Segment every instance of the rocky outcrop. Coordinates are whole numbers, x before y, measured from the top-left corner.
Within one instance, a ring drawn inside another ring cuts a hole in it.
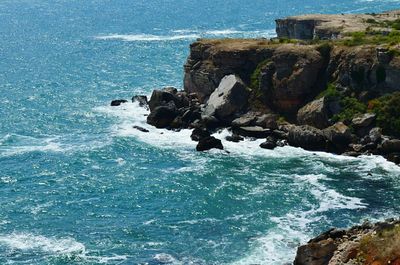
[[[208,137],[201,138],[196,148],[197,151],[206,151],[212,149],[218,149],[223,150],[223,146],[221,140],[218,139],[212,136],[208,136]]]
[[[372,265],[395,264],[400,264],[400,247],[397,242],[400,238],[400,221],[392,219],[374,224],[366,222],[362,225],[353,227],[347,230],[332,229],[311,240],[306,244],[298,248],[295,260],[293,265]]]
[[[295,16],[276,20],[276,31],[279,38],[298,39],[305,40],[320,39],[336,39],[345,37],[347,33],[356,32],[364,32],[368,28],[372,28],[377,31],[387,31],[387,28],[380,24],[380,22],[388,21],[393,21],[397,19],[400,11],[392,11],[378,14],[356,14],[358,15],[350,14],[332,15],[318,14]]]

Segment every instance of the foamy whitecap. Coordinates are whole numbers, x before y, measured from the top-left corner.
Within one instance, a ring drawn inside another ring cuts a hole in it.
[[[145,42],[166,41],[189,40],[194,40],[198,38],[213,37],[235,37],[258,38],[262,37],[267,38],[276,37],[275,29],[267,30],[262,30],[246,31],[233,29],[213,30],[197,30],[183,29],[181,30],[174,30],[170,32],[173,34],[167,35],[141,34],[112,34],[95,36],[95,39],[102,40],[118,40],[134,42]]]
[[[13,251],[19,251],[26,253],[34,252],[36,254],[40,253],[45,256],[76,256],[82,259],[90,262],[103,263],[116,262],[126,260],[128,256],[119,255],[109,257],[90,255],[86,249],[85,245],[77,241],[73,238],[68,237],[64,238],[48,237],[40,235],[36,235],[29,233],[13,233],[9,235],[0,235],[0,246],[4,246]]]

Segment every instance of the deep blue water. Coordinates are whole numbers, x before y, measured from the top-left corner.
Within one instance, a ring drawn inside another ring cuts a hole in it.
[[[114,98],[129,98],[135,94],[149,94],[153,88],[169,85],[182,87],[183,66],[189,50],[188,45],[198,37],[268,37],[274,34],[274,18],[305,13],[342,13],[377,12],[400,7],[399,0],[339,0],[239,1],[140,0],[134,1],[68,0],[2,0],[0,7],[0,264],[288,264],[293,260],[297,245],[333,226],[346,227],[367,219],[381,219],[398,214],[400,209],[400,169],[380,157],[347,158],[324,154],[316,154],[289,147],[268,151],[257,148],[259,142],[248,140],[240,144],[224,143],[229,152],[195,153],[189,130],[178,133],[152,129],[148,135],[131,129],[133,125],[144,125],[146,111],[133,103],[112,109],[108,104]]]

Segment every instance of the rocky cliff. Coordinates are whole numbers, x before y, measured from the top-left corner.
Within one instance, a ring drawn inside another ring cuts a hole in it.
[[[352,14],[328,15],[317,14],[309,15],[295,16],[276,20],[276,31],[279,38],[298,39],[306,40],[317,39],[336,39],[344,37],[350,33],[366,31],[368,29],[378,31],[390,31],[390,27],[387,27],[386,22],[393,22],[400,18],[400,11],[397,10],[378,14],[360,14],[356,15]]]

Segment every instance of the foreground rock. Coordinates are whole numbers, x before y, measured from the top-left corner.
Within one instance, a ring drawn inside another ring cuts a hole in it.
[[[200,139],[198,145],[196,146],[196,150],[199,151],[206,151],[212,149],[217,149],[224,150],[221,140],[218,139],[212,136],[208,136]]]
[[[400,221],[392,219],[386,221],[373,224],[367,222],[360,226],[356,226],[347,230],[332,229],[311,240],[306,244],[299,247],[295,258],[294,265],[373,265],[396,264],[400,264],[400,244],[398,243],[400,239]]]
[[[289,129],[288,140],[289,144],[293,146],[303,148],[307,150],[318,151],[322,151],[326,150],[327,144],[327,139],[322,131],[314,127],[306,125],[301,126],[293,126]]]

